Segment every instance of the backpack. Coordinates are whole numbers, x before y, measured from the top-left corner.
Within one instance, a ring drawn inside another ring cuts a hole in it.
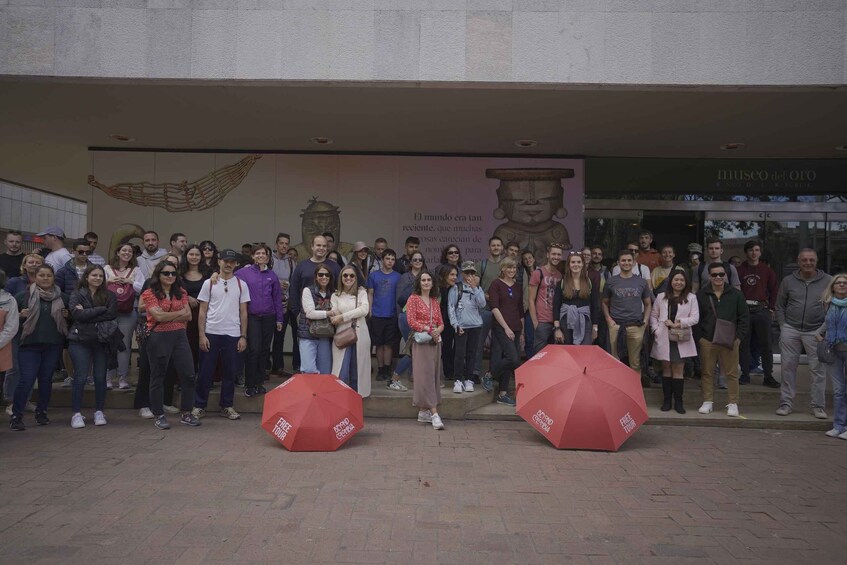
[[[107,284],[107,289],[114,293],[117,298],[117,309],[118,313],[125,314],[132,312],[135,304],[136,293],[132,283],[115,283],[111,282]],[[131,276],[134,272],[134,268],[130,273]]]

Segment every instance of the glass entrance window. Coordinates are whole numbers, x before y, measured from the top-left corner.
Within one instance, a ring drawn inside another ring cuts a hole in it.
[[[843,273],[847,272],[847,215],[834,214],[830,214],[827,219],[833,220],[828,223],[828,247],[829,253],[827,258],[828,262],[819,261],[829,274]]]

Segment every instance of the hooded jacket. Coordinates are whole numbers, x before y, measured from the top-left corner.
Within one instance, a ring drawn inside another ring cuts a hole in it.
[[[801,332],[812,332],[817,330],[823,322],[825,317],[825,310],[821,297],[831,280],[831,276],[818,269],[811,279],[803,279],[798,270],[783,279],[778,292],[776,304],[776,315],[779,326],[782,327],[786,324]]]
[[[137,257],[137,263],[139,268],[144,276],[145,280],[149,279],[156,265],[168,252],[165,248],[160,248],[153,254],[148,253],[146,249],[144,251],[141,255]]]

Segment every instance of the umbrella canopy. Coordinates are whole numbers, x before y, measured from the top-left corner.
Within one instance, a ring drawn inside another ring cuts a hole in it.
[[[363,405],[361,396],[333,375],[297,374],[265,394],[262,421],[262,427],[290,451],[335,451],[363,427]]]
[[[646,403],[640,381],[640,375],[597,346],[548,345],[516,370],[516,412],[559,449],[582,449],[615,451],[648,419]]]

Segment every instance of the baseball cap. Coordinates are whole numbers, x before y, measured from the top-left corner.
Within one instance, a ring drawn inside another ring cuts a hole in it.
[[[467,260],[469,261],[464,261],[461,266],[461,271],[464,272],[472,272],[476,273],[477,272],[473,261]]]
[[[42,232],[35,234],[40,237],[47,235],[52,235],[64,239],[65,235],[63,229],[57,226],[52,226],[45,228]]]
[[[354,245],[352,250],[354,253],[360,251],[364,249],[369,249],[369,247],[365,243],[361,241],[357,241]]]
[[[235,251],[231,249],[226,249],[220,252],[219,257],[222,260],[228,260],[239,261],[243,258],[242,254]]]

